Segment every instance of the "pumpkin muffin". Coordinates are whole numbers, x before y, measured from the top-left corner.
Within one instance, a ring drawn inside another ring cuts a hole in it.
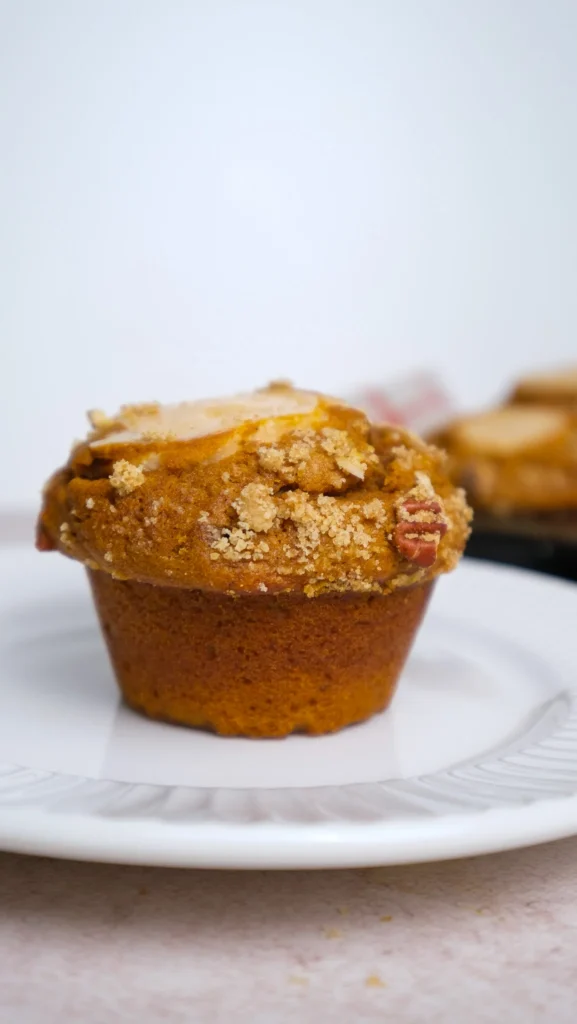
[[[448,451],[448,470],[455,483],[465,487],[474,508],[498,516],[521,516],[530,514],[564,516],[577,513],[577,414],[558,407],[528,404],[506,406],[475,415],[459,418],[435,436],[434,441]]]
[[[129,705],[151,717],[234,735],[280,737],[297,730],[321,735],[367,718],[387,706],[425,609],[435,577],[454,568],[464,550],[471,516],[462,490],[451,485],[441,452],[396,426],[372,426],[364,414],[338,400],[278,383],[246,396],[168,406],[154,404],[124,407],[111,419],[98,412],[89,413],[93,429],[46,485],[36,541],[40,551],[56,549],[86,565],[104,634],[120,688]]]
[[[522,378],[515,386],[510,398],[510,402],[516,404],[531,404],[555,406],[577,413],[577,367],[573,366],[566,369],[547,373],[543,372]]]

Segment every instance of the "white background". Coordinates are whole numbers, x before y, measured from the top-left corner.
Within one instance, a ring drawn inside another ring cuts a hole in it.
[[[521,369],[577,358],[577,60],[577,3],[570,0],[130,0],[0,0],[0,218],[2,501],[30,505],[45,475],[66,457],[69,441],[83,431],[83,409],[148,398],[175,399],[246,388],[282,374],[308,385],[346,393],[366,380],[387,379],[418,366],[439,369],[464,404],[489,400]]]

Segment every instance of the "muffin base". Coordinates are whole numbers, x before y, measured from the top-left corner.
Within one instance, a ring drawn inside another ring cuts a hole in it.
[[[331,594],[310,598],[297,594],[228,596],[223,594],[115,580],[105,572],[88,570],[96,607],[120,689],[128,705],[151,718],[214,731],[222,735],[279,738],[294,732],[317,734],[330,733],[374,715],[388,706],[424,612],[433,586],[430,582],[383,595],[360,593]]]

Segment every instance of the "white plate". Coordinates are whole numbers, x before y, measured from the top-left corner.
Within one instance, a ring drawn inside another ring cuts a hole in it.
[[[120,703],[80,567],[63,559],[16,547],[0,551],[0,846],[6,850],[98,860],[166,865],[248,868],[326,867],[399,863],[476,854],[550,840],[577,832],[577,698],[576,663],[577,585],[471,561],[440,583],[391,709],[367,723],[326,738],[294,737],[279,741],[227,739],[143,720]]]

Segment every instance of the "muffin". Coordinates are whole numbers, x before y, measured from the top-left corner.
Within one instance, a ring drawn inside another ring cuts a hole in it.
[[[448,451],[448,470],[455,483],[465,488],[475,509],[498,516],[574,516],[577,511],[577,413],[556,406],[531,404],[519,404],[506,406],[475,415],[459,418],[435,436],[434,441]]]
[[[510,402],[516,404],[526,404],[549,405],[563,408],[577,413],[577,367],[569,367],[565,370],[549,373],[539,373],[521,379],[515,386],[510,398]]]
[[[279,738],[295,731],[321,735],[365,719],[387,707],[438,575],[454,568],[465,547],[471,515],[462,490],[451,485],[441,452],[396,426],[372,426],[364,414],[338,400],[278,383],[249,395],[169,406],[154,404],[127,406],[111,419],[96,411],[89,415],[93,429],[48,482],[38,525],[37,546],[42,551],[55,549],[85,565],[118,683],[128,705],[150,717],[230,735]]]

